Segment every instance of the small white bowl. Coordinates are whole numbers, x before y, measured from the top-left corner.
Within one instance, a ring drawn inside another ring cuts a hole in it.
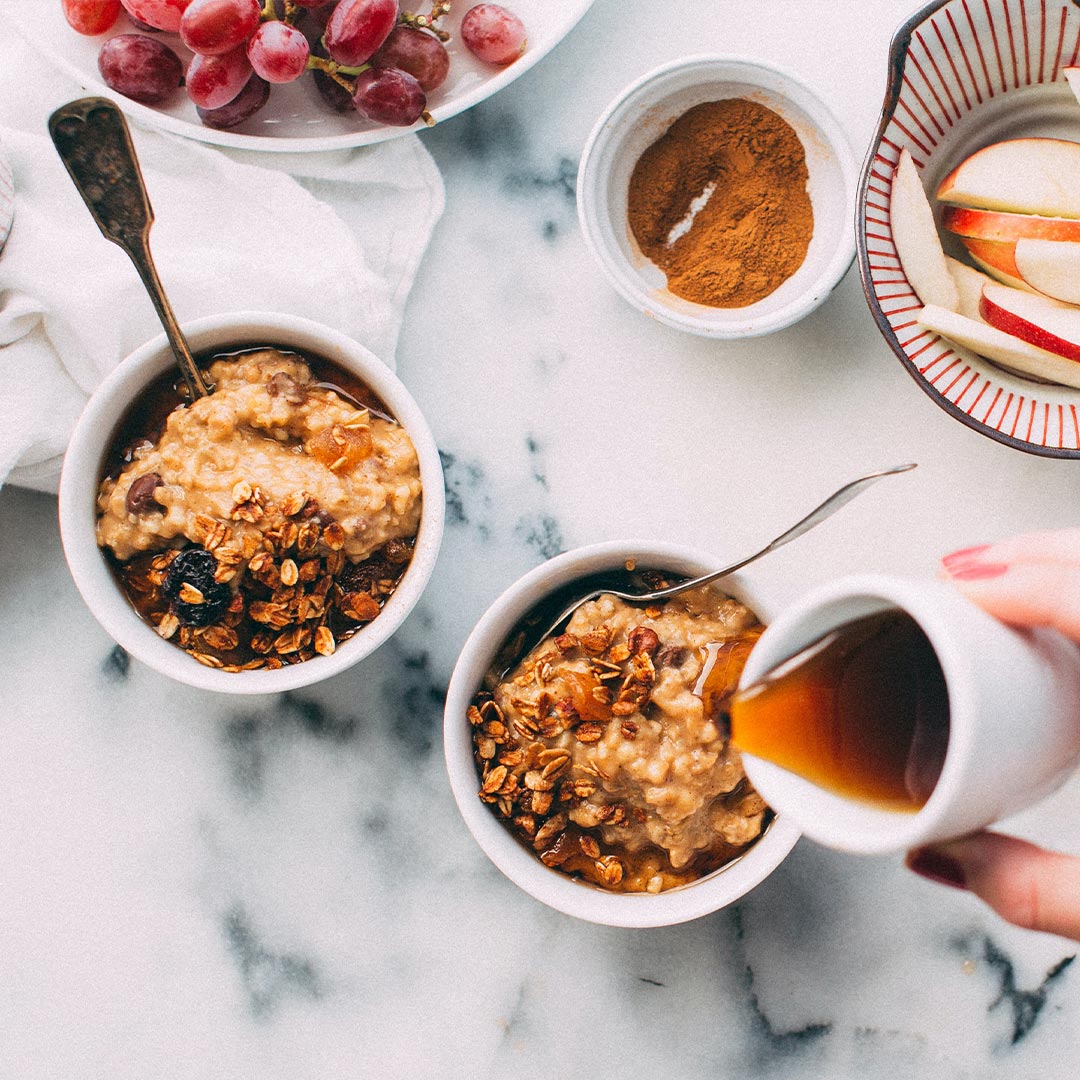
[[[378,617],[340,644],[334,653],[277,669],[230,672],[205,667],[176,645],[162,639],[134,610],[116,581],[95,539],[96,498],[103,462],[118,424],[135,397],[155,378],[176,362],[163,334],[136,350],[114,369],[93,394],[78,421],[65,457],[59,488],[59,520],[64,553],[78,590],[101,625],[126,651],[155,670],[182,683],[219,692],[244,694],[273,693],[308,685],[337,674],[374,651],[394,633],[416,603],[432,573],[441,542],[444,520],[444,481],[437,446],[423,414],[400,380],[371,352],[340,332],[309,320],[283,314],[242,312],[211,316],[186,324],[183,329],[194,352],[256,344],[289,347],[325,358],[360,378],[382,399],[409,434],[419,458],[423,500],[422,519],[411,563]]]
[[[558,911],[592,922],[621,927],[653,927],[685,922],[717,910],[739,899],[764,879],[783,861],[800,836],[793,823],[777,815],[761,838],[742,855],[716,871],[688,885],[657,894],[608,892],[550,869],[518,842],[478,797],[479,780],[473,754],[472,732],[465,715],[498,649],[517,622],[538,601],[565,583],[602,570],[618,569],[630,557],[642,568],[653,567],[695,577],[718,567],[715,559],[683,546],[651,542],[617,541],[578,548],[542,564],[507,589],[482,616],[460,654],[448,688],[444,721],[444,749],[453,795],[471,833],[494,864],[523,890]],[[743,577],[735,576],[722,582],[721,590],[734,594],[763,616],[747,593]]]
[[[805,85],[777,67],[727,56],[694,56],[663,65],[634,82],[617,97],[600,118],[587,141],[582,155],[577,188],[579,215],[586,243],[618,292],[634,306],[666,325],[707,337],[733,339],[763,335],[790,326],[818,306],[835,287],[855,258],[853,224],[858,169],[844,132],[822,101]],[[813,236],[803,265],[768,297],[743,308],[715,308],[690,302],[668,291],[664,274],[641,252],[628,225],[627,210],[629,180],[638,158],[686,111],[700,103],[741,97],[771,108],[794,128],[805,149],[809,175],[808,186],[814,217]]]

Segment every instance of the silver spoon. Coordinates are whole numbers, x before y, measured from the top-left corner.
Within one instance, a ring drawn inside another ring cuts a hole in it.
[[[104,236],[122,248],[132,260],[154,304],[188,388],[192,400],[212,392],[193,357],[160,282],[149,248],[149,231],[154,218],[124,116],[114,103],[100,96],[76,100],[56,110],[49,118],[48,126],[52,140],[70,176]]]
[[[842,486],[808,514],[755,553],[713,572],[663,588],[642,592],[631,592],[609,586],[611,575],[602,575],[607,579],[604,586],[594,588],[578,596],[553,619],[543,622],[541,632],[534,626],[524,630],[520,639],[515,638],[510,655],[513,659],[508,663],[506,650],[500,652],[501,678],[538,643],[557,632],[583,604],[602,595],[611,595],[628,602],[638,604],[662,601],[731,574],[800,537],[824,521],[866,489],[881,478],[909,471],[917,467],[915,463],[909,463],[867,474]]]

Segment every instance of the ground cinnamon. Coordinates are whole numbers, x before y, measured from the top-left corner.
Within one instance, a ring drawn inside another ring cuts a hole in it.
[[[769,295],[803,264],[813,231],[813,213],[807,189],[808,172],[803,147],[794,129],[774,111],[758,103],[740,98],[703,103],[688,110],[638,160],[629,183],[629,225],[643,253],[666,274],[670,291],[695,303],[724,308],[744,307]]]

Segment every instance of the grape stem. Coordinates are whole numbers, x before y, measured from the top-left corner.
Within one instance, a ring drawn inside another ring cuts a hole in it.
[[[278,17],[276,9],[275,0],[264,0],[260,18],[264,21],[277,20]]]
[[[435,0],[428,15],[416,14],[410,11],[403,11],[399,17],[399,23],[411,27],[429,31],[440,40],[444,42],[450,39],[451,35],[436,25],[439,19],[451,11],[451,0]]]
[[[356,87],[342,76],[356,76],[371,68],[371,64],[367,63],[357,66],[347,66],[339,64],[335,61],[312,55],[307,60],[307,70],[316,69],[322,71],[351,94],[355,92]]]

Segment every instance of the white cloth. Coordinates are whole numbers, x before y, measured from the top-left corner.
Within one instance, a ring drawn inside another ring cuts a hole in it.
[[[159,272],[179,321],[234,310],[285,311],[323,322],[355,338],[391,365],[404,304],[444,199],[441,176],[415,135],[352,151],[285,155],[225,150],[130,124],[156,221],[149,241]],[[0,481],[54,492],[66,444],[81,408],[101,377],[137,346],[160,332],[153,307],[127,254],[101,236],[47,136],[46,119],[54,108],[87,92],[61,76],[11,34],[0,37],[0,143],[14,170],[15,204],[13,228],[0,256]]]

